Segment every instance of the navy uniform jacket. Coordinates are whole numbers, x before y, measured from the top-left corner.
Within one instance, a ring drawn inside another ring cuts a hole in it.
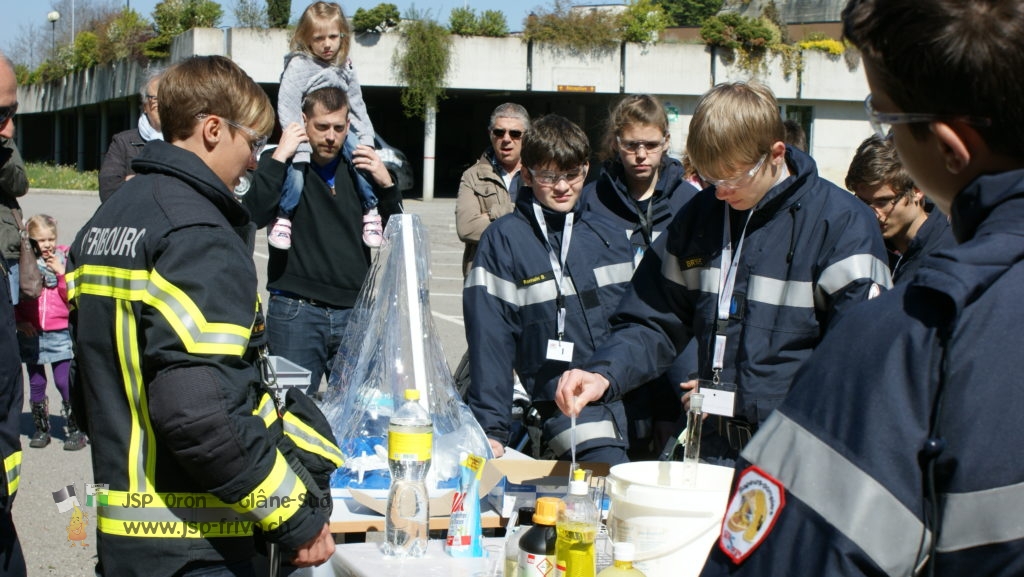
[[[918,230],[916,235],[911,241],[905,253],[898,255],[889,254],[894,285],[908,282],[912,277],[926,257],[933,252],[954,246],[956,242],[952,233],[947,217],[940,211],[933,207],[927,219]]]
[[[735,310],[727,326],[727,344],[722,380],[737,384],[736,415],[752,423],[761,423],[787,394],[793,376],[839,313],[891,284],[883,244],[872,212],[852,195],[818,176],[813,159],[789,146],[785,157],[792,175],[768,191],[749,219],[734,291]],[[674,221],[636,271],[631,288],[612,320],[613,336],[583,367],[604,375],[612,384],[604,397],[614,400],[663,371],[691,337],[696,335],[701,378],[711,378],[726,203],[715,198],[713,186],[701,192]],[[734,238],[740,233],[749,213],[731,210]]]
[[[1024,574],[1024,464],[1018,456],[1024,443],[1021,335],[1024,311],[1020,306],[1024,290],[1024,169],[977,179],[956,197],[952,206],[952,226],[959,245],[927,257],[911,282],[851,311],[824,340],[798,376],[789,397],[742,453],[737,475],[753,464],[784,489],[784,506],[764,518],[763,529],[749,542],[733,538],[731,544],[741,547],[759,543],[738,566],[717,546],[702,573],[703,577],[780,575],[909,576],[936,533],[929,508],[936,504],[941,524],[934,560],[935,576],[1016,576]],[[927,439],[940,438],[932,475],[927,475]],[[925,488],[933,479],[935,496]],[[940,367],[945,384],[940,390]]]
[[[534,211],[533,190],[525,187],[517,194],[516,211],[495,221],[485,230],[464,288],[463,297],[472,384],[467,393],[467,402],[488,437],[507,444],[512,420],[513,369],[534,401],[552,405],[560,374],[584,361],[609,334],[608,320],[629,283],[632,267],[625,237],[616,233],[607,221],[595,213],[584,210],[585,192],[573,210],[574,222],[566,266],[564,299],[567,311],[564,340],[574,343],[572,363],[546,359],[548,340],[557,338],[556,309],[557,292],[552,267]],[[621,401],[591,405],[580,415],[577,441],[581,451],[600,444],[626,447],[625,417]],[[544,416],[554,417],[545,426],[544,439],[559,456],[568,445],[553,439],[568,428],[569,420],[556,409]],[[547,228],[556,251],[560,251],[564,215],[544,209]]]

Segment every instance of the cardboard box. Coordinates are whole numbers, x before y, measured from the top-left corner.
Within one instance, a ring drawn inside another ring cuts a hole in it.
[[[481,508],[485,512],[489,507],[503,518],[509,518],[517,508],[534,505],[538,497],[550,496],[564,498],[568,489],[568,477],[571,463],[566,461],[550,461],[534,460],[527,457],[507,454],[505,458],[488,460],[483,471],[480,484]],[[382,515],[386,512],[386,490],[380,493],[347,488],[349,496],[358,503]],[[452,492],[429,499],[431,517],[447,517],[450,513]],[[607,477],[609,470],[607,463],[579,463],[581,468],[591,470],[594,477]],[[607,509],[608,499],[606,495],[603,499],[603,509]]]
[[[571,463],[567,461],[541,461],[529,459],[497,459],[486,462],[481,482],[481,495],[486,494],[486,499],[489,505],[504,518],[508,518],[517,508],[534,505],[538,497],[550,496],[564,498],[568,490],[568,479]],[[610,467],[604,463],[579,463],[580,468],[592,470],[592,477],[607,477]],[[603,509],[607,509],[607,498],[602,498]]]

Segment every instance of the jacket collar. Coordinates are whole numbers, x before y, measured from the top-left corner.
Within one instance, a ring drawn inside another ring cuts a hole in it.
[[[233,226],[240,226],[248,223],[250,219],[248,211],[235,199],[233,194],[213,171],[192,152],[163,141],[154,140],[148,143],[132,162],[132,168],[140,174],[151,173],[165,174],[183,181],[215,205]]]

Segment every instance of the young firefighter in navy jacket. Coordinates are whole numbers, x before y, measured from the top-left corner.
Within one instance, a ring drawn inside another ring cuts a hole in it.
[[[609,403],[664,371],[691,337],[696,336],[701,389],[715,388],[719,403],[710,403],[710,391],[705,391],[705,411],[718,416],[705,420],[700,456],[720,462],[731,462],[754,431],[787,394],[794,374],[842,311],[877,294],[890,283],[883,245],[872,213],[852,195],[818,176],[813,159],[783,142],[785,132],[773,94],[760,84],[720,84],[700,98],[690,126],[687,147],[692,163],[709,187],[690,202],[645,256],[632,280],[632,286],[612,320],[613,335],[583,366],[563,376],[556,399],[567,415],[592,402]],[[696,380],[683,385],[692,389]]]
[[[590,148],[584,131],[563,117],[552,115],[536,121],[522,139],[523,187],[517,195],[515,211],[493,222],[483,234],[464,289],[463,302],[472,380],[465,399],[489,439],[496,457],[502,455],[512,427],[513,369],[518,375],[544,420],[542,441],[555,457],[568,457],[571,446],[570,419],[559,412],[553,402],[558,377],[566,369],[585,360],[608,334],[608,319],[628,285],[632,267],[628,239],[597,213],[584,210],[583,186],[589,165]],[[608,403],[590,405],[578,418],[576,437],[579,459],[617,464],[626,461],[626,423],[622,401],[614,400]]]
[[[799,374],[788,397],[745,450],[738,465],[737,484],[719,542],[703,572],[704,577],[784,575],[897,576],[924,575],[988,577],[1024,575],[1024,464],[1018,456],[1024,441],[1021,416],[1024,411],[1021,298],[1024,287],[1024,115],[1018,96],[1024,92],[1024,5],[1017,0],[853,0],[844,11],[844,35],[861,50],[869,87],[868,113],[880,136],[890,134],[903,163],[915,182],[951,220],[958,245],[926,256],[913,278],[878,299],[855,308],[834,327]]]

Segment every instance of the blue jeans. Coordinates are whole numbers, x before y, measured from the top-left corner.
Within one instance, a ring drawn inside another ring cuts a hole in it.
[[[318,390],[323,376],[330,373],[334,359],[349,320],[352,310],[313,305],[307,301],[273,293],[268,302],[267,319],[268,348],[271,354],[283,357],[311,371],[309,393]]]
[[[20,263],[19,259],[6,260],[9,273],[10,291],[13,306],[19,304],[20,290]]]
[[[304,174],[301,166],[293,164],[288,167],[279,204],[279,214],[286,217],[291,218],[300,200],[304,184]],[[355,171],[354,183],[364,211],[376,207],[378,202],[371,185],[360,171]],[[347,136],[342,151],[343,157],[351,162],[353,153],[358,144],[358,138],[350,131]]]

